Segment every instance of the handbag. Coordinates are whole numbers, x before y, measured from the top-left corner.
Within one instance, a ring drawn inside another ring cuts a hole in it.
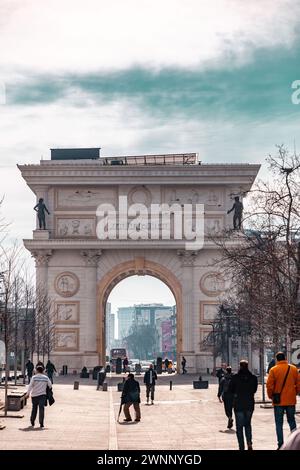
[[[281,394],[286,382],[287,377],[289,373],[290,367],[290,365],[289,365],[285,376],[283,384],[279,393],[278,392],[273,394],[272,398],[273,404],[279,405],[281,401]]]

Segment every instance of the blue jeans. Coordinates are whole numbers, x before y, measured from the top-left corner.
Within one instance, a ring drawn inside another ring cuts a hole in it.
[[[251,422],[253,411],[248,410],[238,411],[235,410],[236,426],[236,432],[239,446],[239,450],[245,450],[244,437],[243,433],[243,429],[245,429],[245,433],[246,439],[247,444],[252,445],[252,433]]]
[[[280,406],[276,405],[275,407],[274,405],[274,413],[276,429],[277,439],[278,443],[278,447],[282,446],[284,441],[283,432],[283,425],[284,411],[286,411],[287,416],[287,420],[291,431],[293,431],[297,426],[296,427],[295,414],[295,405],[284,406]]]

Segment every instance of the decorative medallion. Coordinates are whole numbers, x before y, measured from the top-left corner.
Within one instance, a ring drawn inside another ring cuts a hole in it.
[[[152,197],[150,191],[144,186],[136,186],[130,190],[128,196],[129,204],[131,205],[137,203],[141,203],[148,207],[151,203]]]
[[[216,272],[211,272],[203,275],[200,281],[200,288],[205,295],[210,296],[217,296],[221,294],[225,289],[225,283],[224,279],[220,273]]]
[[[55,280],[55,289],[58,294],[63,297],[70,297],[74,296],[77,292],[79,288],[80,283],[78,277],[74,274],[70,272],[65,272],[58,275]]]

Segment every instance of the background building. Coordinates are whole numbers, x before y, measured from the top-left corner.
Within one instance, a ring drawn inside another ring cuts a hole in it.
[[[133,323],[134,317],[134,307],[130,306],[131,307],[122,307],[118,308],[117,316],[118,318],[118,339],[121,340],[126,337],[128,336],[131,327]]]
[[[111,304],[107,301],[106,308],[106,354],[109,355],[109,353],[110,349],[114,347],[115,335],[115,314],[111,313]]]

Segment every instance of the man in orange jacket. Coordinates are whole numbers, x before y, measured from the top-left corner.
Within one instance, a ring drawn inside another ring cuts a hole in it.
[[[300,392],[300,374],[295,366],[288,363],[283,352],[278,352],[276,355],[277,364],[270,369],[267,382],[267,389],[268,397],[273,401],[276,430],[278,445],[278,449],[282,446],[284,441],[283,434],[283,424],[284,412],[286,411],[288,423],[291,431],[296,430],[295,411],[295,407],[297,399],[297,396]],[[280,403],[274,403],[274,394],[280,394]]]

